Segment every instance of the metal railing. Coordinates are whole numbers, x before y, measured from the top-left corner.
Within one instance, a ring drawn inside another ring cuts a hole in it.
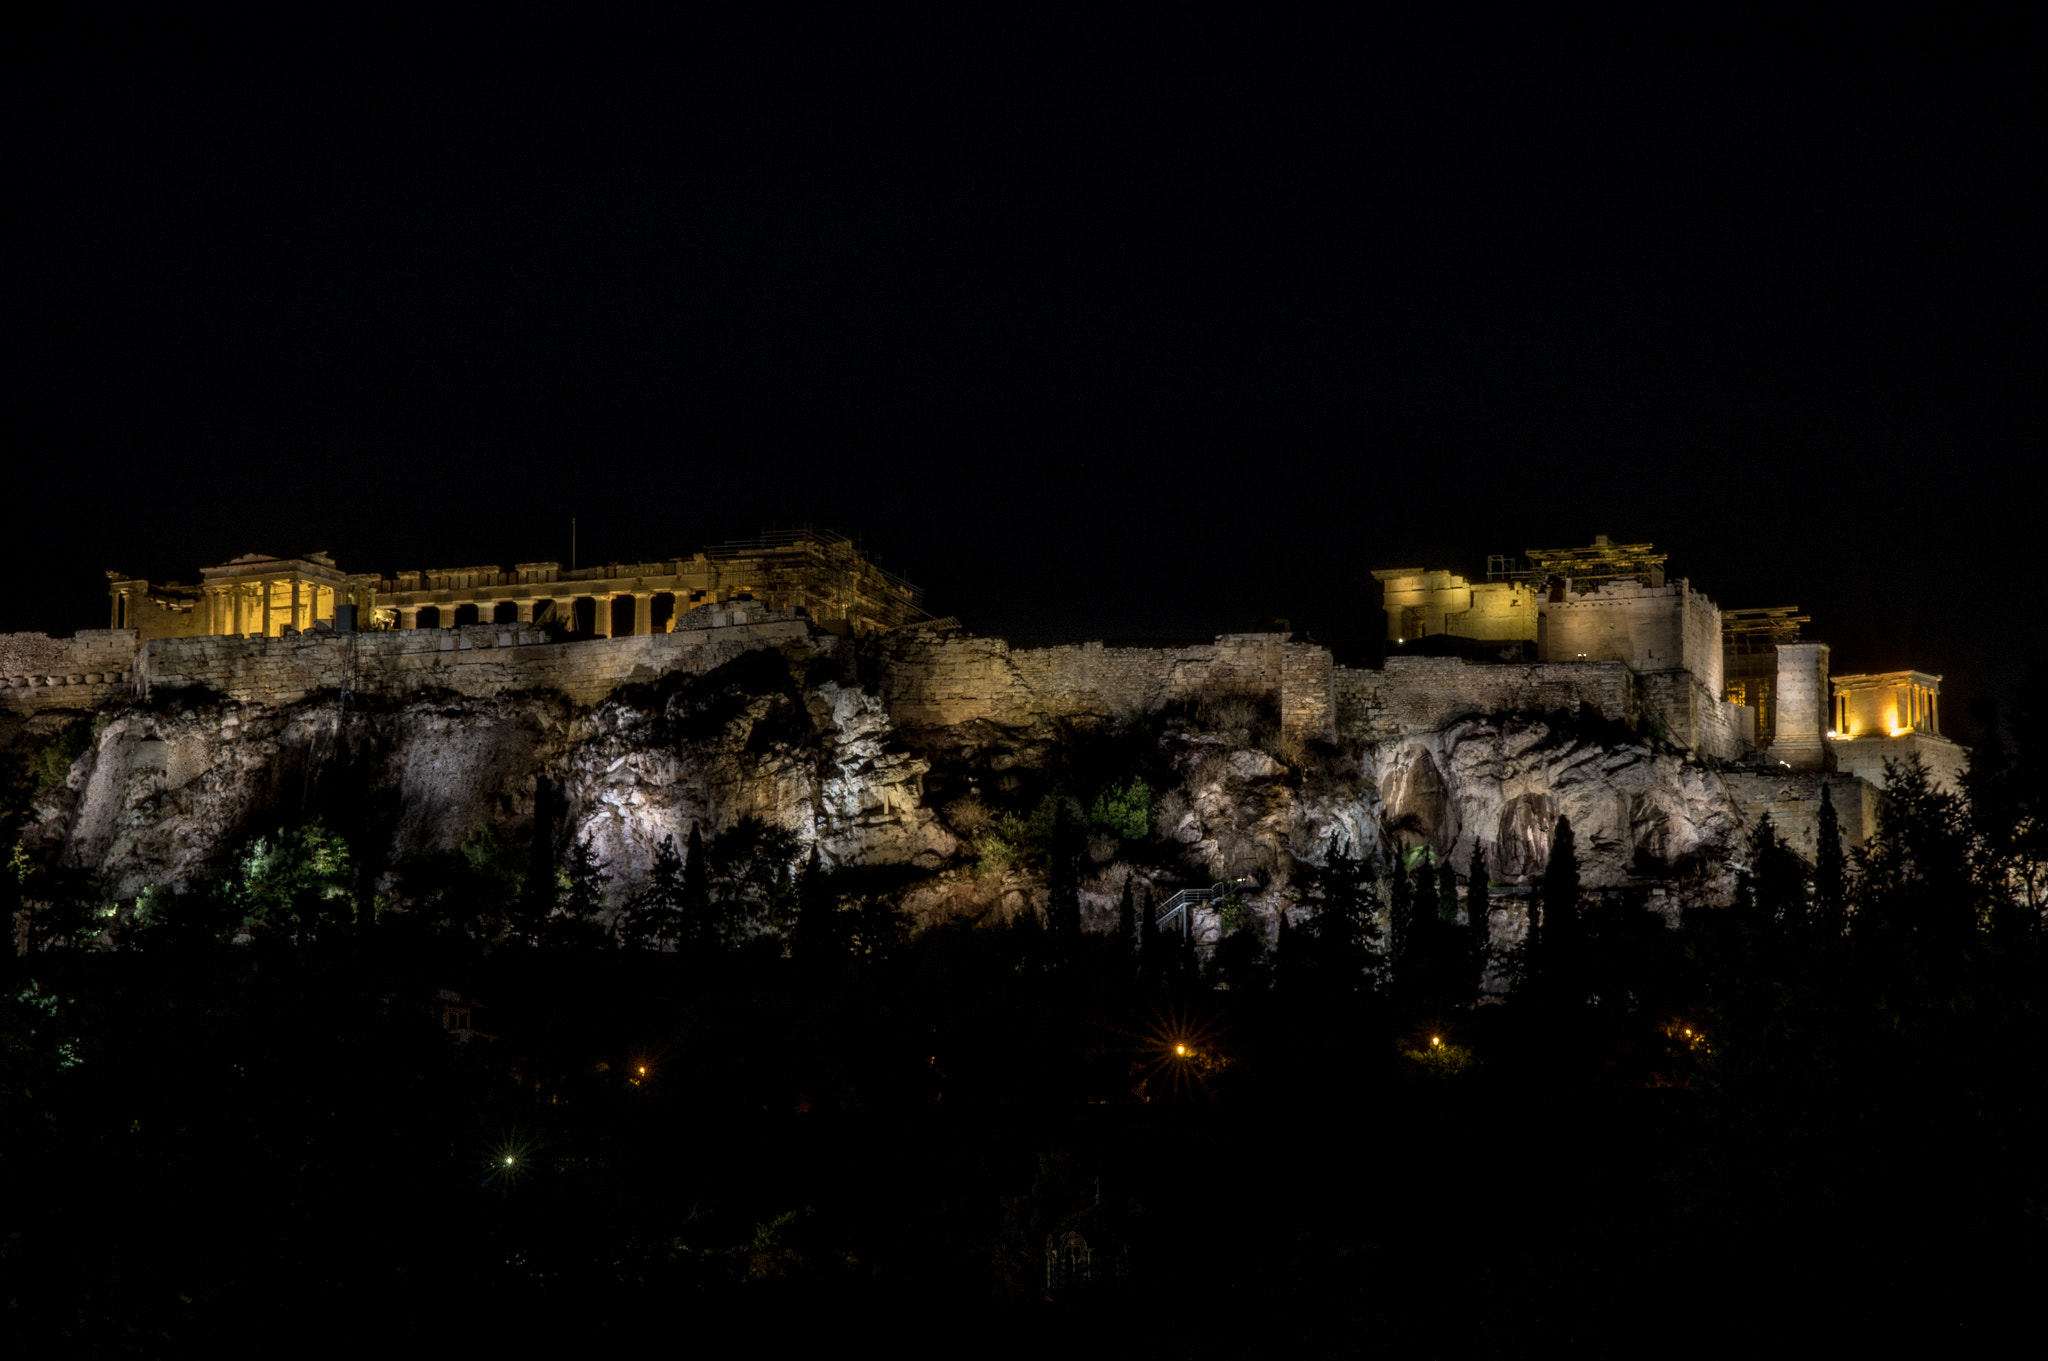
[[[1162,931],[1170,928],[1177,929],[1184,935],[1192,934],[1192,909],[1228,894],[1236,885],[1223,881],[1206,888],[1193,888],[1180,890],[1162,904],[1155,914],[1155,926]]]

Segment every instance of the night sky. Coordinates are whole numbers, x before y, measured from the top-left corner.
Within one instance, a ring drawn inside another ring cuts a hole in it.
[[[504,13],[447,28],[371,27],[367,11],[281,27],[105,13],[13,42],[13,386],[4,629],[102,627],[105,568],[180,580],[239,553],[330,550],[349,571],[566,558],[574,515],[582,562],[686,554],[705,542],[805,520],[843,528],[975,629],[1020,637],[1204,637],[1274,615],[1336,643],[1382,631],[1372,567],[1426,565],[1482,573],[1487,554],[1615,538],[1654,541],[1723,607],[1800,604],[1841,672],[1914,666],[1946,674],[1945,719],[2042,649],[2031,597],[2042,512],[2044,55],[2035,18],[1932,13],[1908,23],[1849,10],[1822,24],[1741,28],[1704,9],[1691,29],[1461,12],[1425,28],[1212,29],[1163,11],[1123,28],[1057,6],[957,28],[521,28]]]

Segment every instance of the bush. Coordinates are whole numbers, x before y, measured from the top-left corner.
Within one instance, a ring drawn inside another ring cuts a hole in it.
[[[93,728],[89,723],[80,722],[67,727],[47,740],[37,751],[34,761],[37,795],[42,794],[65,780],[76,762],[92,746]]]
[[[1091,826],[1111,833],[1125,840],[1141,840],[1149,833],[1151,824],[1152,793],[1148,785],[1140,778],[1134,777],[1121,787],[1111,785],[1099,793],[1089,810],[1087,820]]]

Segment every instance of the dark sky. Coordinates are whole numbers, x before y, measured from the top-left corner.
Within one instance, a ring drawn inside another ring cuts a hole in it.
[[[1380,631],[1373,567],[1421,564],[1481,572],[1487,554],[1613,537],[1654,540],[1722,606],[1799,603],[1843,671],[1915,666],[1946,673],[1949,715],[2041,647],[2031,608],[2043,427],[2043,43],[2034,18],[1943,9],[1907,24],[1848,9],[1824,24],[1743,28],[1695,7],[1695,27],[1525,20],[1439,6],[1428,28],[1198,29],[1163,12],[1123,29],[1053,6],[957,28],[548,29],[497,16],[443,28],[369,27],[357,12],[277,27],[103,13],[13,44],[15,398],[4,579],[49,586],[11,599],[0,627],[67,630],[104,621],[103,567],[174,578],[242,552],[329,549],[352,571],[565,557],[575,515],[583,560],[685,554],[704,542],[804,520],[844,527],[973,627],[1020,636],[1205,636],[1275,613],[1328,640]]]

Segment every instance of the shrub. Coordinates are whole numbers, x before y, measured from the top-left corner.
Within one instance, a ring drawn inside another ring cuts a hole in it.
[[[991,822],[993,815],[978,794],[970,794],[947,805],[944,811],[946,820],[956,833],[971,837]]]
[[[980,841],[980,854],[976,868],[978,874],[992,874],[1005,872],[1016,863],[1018,856],[1018,846],[1000,835],[988,835]]]
[[[42,794],[65,780],[76,762],[91,746],[94,731],[88,723],[75,723],[52,736],[37,751],[34,761],[37,793]]]
[[[1190,812],[1191,806],[1187,798],[1178,790],[1171,790],[1164,795],[1153,805],[1153,824],[1156,834],[1162,837],[1171,836]]]
[[[1151,824],[1152,792],[1144,780],[1134,777],[1122,786],[1111,785],[1099,793],[1089,810],[1087,820],[1091,826],[1111,833],[1125,840],[1140,840],[1148,834]]]

